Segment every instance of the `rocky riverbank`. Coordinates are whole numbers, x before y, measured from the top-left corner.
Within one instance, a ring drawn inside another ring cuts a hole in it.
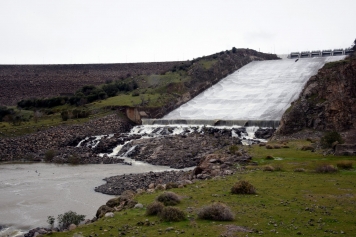
[[[4,138],[0,140],[0,161],[18,161],[22,160],[31,161],[40,161],[46,158],[46,153],[51,150],[55,155],[47,161],[50,161],[62,163],[67,163],[69,159],[77,159],[79,163],[116,163],[116,161],[106,158],[99,158],[94,150],[87,147],[76,147],[80,141],[89,136],[105,134],[120,134],[129,131],[132,127],[129,122],[121,118],[117,114],[113,114],[101,118],[95,119],[83,124],[77,125],[64,125],[51,128],[31,134],[19,137],[11,138]]]

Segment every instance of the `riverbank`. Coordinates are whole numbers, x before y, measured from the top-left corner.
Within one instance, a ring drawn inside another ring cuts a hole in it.
[[[78,148],[76,147],[79,142],[86,137],[105,134],[118,134],[129,131],[132,126],[128,121],[120,117],[116,114],[112,114],[101,118],[95,119],[83,124],[77,125],[63,125],[56,127],[54,127],[23,136],[11,138],[2,138],[0,141],[0,161],[19,161],[23,160],[30,161],[37,161],[46,160],[45,154],[49,151],[53,151],[59,163],[67,163],[70,156],[79,156],[80,163],[115,163],[115,161],[97,157],[91,149],[83,147]]]
[[[134,203],[142,204],[142,208],[127,208],[123,211],[116,212],[112,215],[98,219],[94,224],[82,225],[71,231],[63,233],[51,233],[52,237],[59,237],[71,235],[94,236],[122,236],[126,235],[167,236],[178,234],[184,236],[235,236],[239,235],[260,236],[275,236],[277,233],[282,236],[302,235],[307,236],[333,236],[337,234],[351,236],[356,230],[352,221],[355,211],[355,183],[352,177],[356,174],[354,166],[356,161],[356,156],[342,157],[322,154],[300,149],[304,146],[311,145],[310,141],[304,140],[285,141],[283,146],[278,142],[269,143],[270,146],[281,146],[277,149],[267,149],[266,146],[253,145],[249,147],[238,145],[239,151],[244,151],[254,157],[244,167],[234,162],[232,166],[237,170],[228,169],[224,165],[230,167],[223,154],[210,154],[198,167],[210,167],[212,172],[219,166],[225,170],[233,170],[229,175],[204,177],[196,175],[191,182],[177,186],[169,185],[172,191],[181,197],[181,201],[176,207],[185,213],[185,219],[178,222],[165,222],[158,216],[149,216],[145,214],[149,204],[155,201],[157,197],[165,191],[162,184],[152,185],[150,190],[141,190],[134,197]],[[225,203],[236,217],[231,221],[203,220],[198,217],[198,211],[205,206],[214,202]],[[256,195],[238,195],[230,193],[232,186],[240,180],[246,180],[256,188]],[[317,168],[327,165],[339,168],[331,172],[318,172]],[[347,169],[338,165],[351,162],[351,168]],[[192,173],[199,172],[200,168],[196,168]],[[123,180],[118,181],[117,185],[122,184]],[[134,178],[127,175],[128,180]],[[146,177],[154,174],[149,172]]]

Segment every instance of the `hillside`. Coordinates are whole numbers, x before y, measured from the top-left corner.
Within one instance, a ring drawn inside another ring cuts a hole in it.
[[[356,57],[352,56],[342,61],[328,63],[314,76],[307,82],[298,100],[294,102],[284,115],[281,121],[281,126],[279,130],[279,134],[284,135],[289,135],[304,129],[312,129],[320,131],[336,131],[342,133],[347,142],[354,142],[356,137],[356,61]]]
[[[99,85],[109,81],[120,80],[143,74],[159,74],[168,70],[181,62],[153,62],[149,63],[133,63],[111,64],[86,64],[64,65],[0,65],[0,105],[16,105],[17,102],[23,99],[35,98],[43,98],[57,96],[63,93],[74,93],[83,86],[88,85]]]

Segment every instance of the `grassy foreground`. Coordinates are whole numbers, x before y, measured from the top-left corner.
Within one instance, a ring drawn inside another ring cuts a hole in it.
[[[336,165],[342,161],[355,163],[356,157],[343,157],[327,156],[309,151],[300,150],[301,146],[310,143],[305,141],[297,141],[288,143],[289,148],[274,149],[270,150],[263,147],[253,146],[249,149],[258,165],[254,166],[249,166],[234,175],[205,181],[200,181],[182,188],[172,190],[183,198],[181,203],[176,206],[187,213],[187,220],[178,222],[163,222],[157,216],[145,216],[145,209],[131,209],[115,213],[114,218],[103,218],[92,224],[79,227],[73,231],[69,232],[50,234],[54,236],[72,236],[76,235],[89,236],[182,236],[292,236],[300,235],[305,236],[335,236],[336,234],[346,236],[353,236],[356,231],[355,206],[356,173],[354,168],[346,170],[340,169],[334,173],[315,173],[315,167],[325,164],[331,164]],[[197,218],[197,210],[205,205],[211,204],[213,202],[222,202],[229,206],[235,214],[235,220],[226,222],[201,220]],[[230,193],[231,186],[239,180],[246,180],[255,186],[257,191],[257,195],[234,195]],[[137,195],[135,199],[145,207],[152,202],[161,192]],[[275,171],[271,172],[263,171],[266,164],[275,167]],[[265,160],[266,155],[273,156],[275,160]],[[303,168],[305,172],[295,172],[295,168]],[[249,229],[253,232],[243,232]]]

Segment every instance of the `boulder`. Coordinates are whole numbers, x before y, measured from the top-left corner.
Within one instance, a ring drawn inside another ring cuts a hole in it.
[[[114,213],[113,212],[109,212],[104,215],[104,216],[109,218],[113,218],[114,217]]]
[[[101,205],[103,206],[100,206],[96,213],[96,217],[99,218],[103,217],[106,213],[110,212],[114,212],[115,210],[115,209],[110,207],[106,205]]]
[[[137,209],[142,209],[143,208],[143,204],[139,203],[138,203],[133,207]]]
[[[353,156],[356,155],[356,144],[336,144],[335,147],[335,155],[349,156]]]
[[[114,206],[119,206],[121,201],[120,202],[120,197],[115,197],[117,198],[113,198],[107,201],[106,206],[110,207],[111,208],[116,207]]]
[[[70,224],[68,228],[69,231],[71,231],[77,228],[78,227],[74,224]]]

